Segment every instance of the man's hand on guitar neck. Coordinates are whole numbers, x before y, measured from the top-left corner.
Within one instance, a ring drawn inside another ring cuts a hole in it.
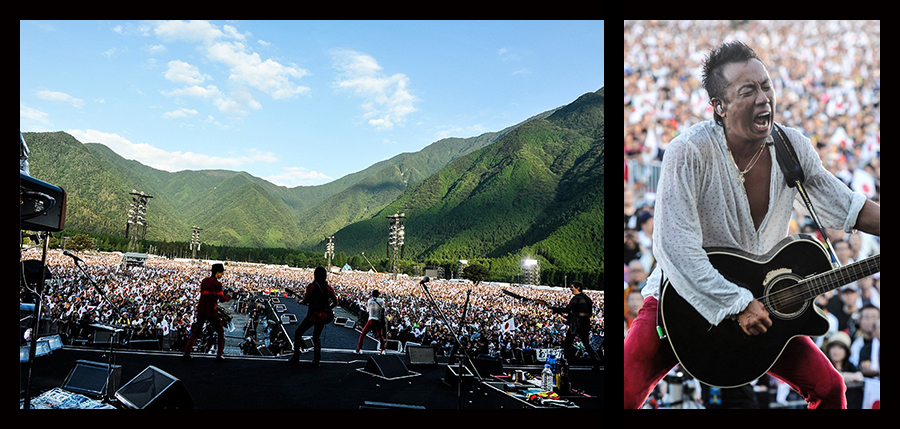
[[[737,320],[743,331],[748,335],[758,335],[766,333],[768,328],[772,326],[772,322],[767,311],[761,302],[754,298],[743,311],[738,314]]]

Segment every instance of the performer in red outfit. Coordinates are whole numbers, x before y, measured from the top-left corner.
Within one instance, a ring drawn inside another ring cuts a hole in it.
[[[204,279],[200,285],[200,296],[197,307],[195,321],[191,328],[191,333],[188,339],[186,347],[184,351],[184,359],[190,359],[190,353],[198,336],[202,333],[202,329],[205,323],[209,322],[216,331],[218,335],[218,339],[217,360],[222,361],[225,341],[224,336],[224,329],[218,316],[217,307],[218,301],[227,302],[231,297],[224,294],[222,284],[219,280],[224,276],[224,267],[221,263],[213,264],[211,271],[212,275]]]
[[[370,298],[367,303],[367,308],[369,316],[367,321],[359,337],[357,347],[354,353],[359,354],[363,344],[366,334],[370,331],[374,333],[381,346],[381,354],[385,354],[385,326],[386,328],[384,311],[385,301],[379,297],[380,293],[378,290],[373,290]]]
[[[338,301],[333,288],[327,282],[327,271],[322,267],[317,267],[314,272],[314,282],[309,284],[300,304],[309,306],[307,315],[295,332],[294,352],[288,363],[298,365],[302,341],[302,336],[310,327],[314,327],[313,336],[314,352],[313,365],[318,366],[321,359],[321,343],[320,336],[325,325],[334,319],[333,308],[337,306]]]

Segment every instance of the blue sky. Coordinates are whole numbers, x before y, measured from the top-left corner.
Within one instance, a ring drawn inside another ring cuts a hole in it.
[[[165,171],[216,169],[243,171],[287,187],[324,184],[398,154],[417,151],[445,137],[470,137],[508,127],[539,113],[560,106],[603,86],[603,21],[20,21],[20,131],[66,131],[81,141],[104,143],[122,156]]]

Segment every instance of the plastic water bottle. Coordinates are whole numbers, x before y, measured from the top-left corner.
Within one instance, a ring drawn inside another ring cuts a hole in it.
[[[552,372],[555,374],[557,373],[557,359],[555,354],[549,354],[546,361],[546,364],[549,364]]]
[[[541,391],[552,391],[554,383],[553,380],[554,377],[553,372],[549,364],[545,364],[545,366],[541,374]]]

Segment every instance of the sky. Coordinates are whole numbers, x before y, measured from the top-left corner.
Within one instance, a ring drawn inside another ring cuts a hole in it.
[[[20,21],[20,132],[65,131],[84,143],[102,143],[124,157],[164,171],[221,169],[245,172],[286,187],[322,185],[404,152],[415,152],[445,137],[471,137],[512,126],[532,116],[569,103],[584,94],[603,88],[603,21]]]

